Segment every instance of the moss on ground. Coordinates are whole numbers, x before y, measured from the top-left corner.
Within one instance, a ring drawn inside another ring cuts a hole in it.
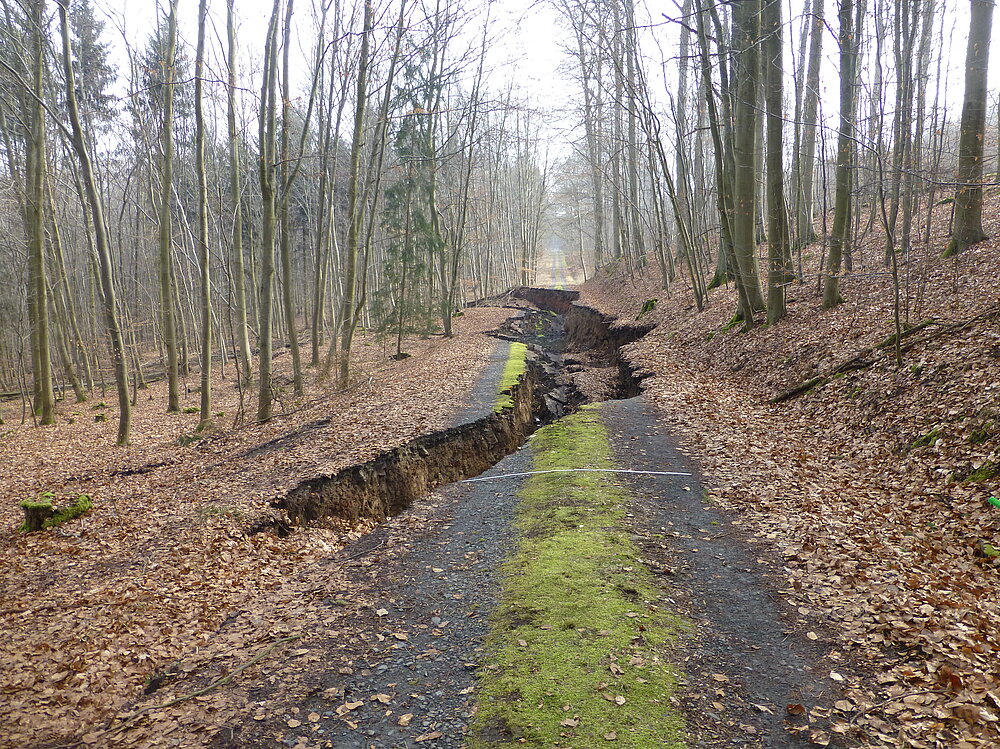
[[[937,441],[941,439],[943,434],[943,427],[936,427],[925,434],[919,437],[913,442],[912,447],[916,448],[935,445]]]
[[[987,461],[977,468],[973,470],[963,479],[965,482],[976,483],[989,481],[1000,475],[1000,462],[992,461]]]
[[[506,408],[512,408],[514,404],[511,388],[517,384],[520,378],[524,374],[526,366],[527,346],[519,341],[511,344],[507,360],[498,387],[498,396],[494,406],[494,411],[499,412]]]
[[[591,747],[605,745],[636,748],[684,746],[682,719],[670,701],[676,687],[677,673],[664,659],[664,650],[685,624],[656,605],[661,594],[624,525],[628,494],[614,483],[613,473],[557,473],[531,476],[521,490],[516,525],[520,538],[517,552],[505,566],[501,603],[490,628],[488,665],[480,671],[480,699],[469,748],[482,749],[515,743],[531,747]],[[538,431],[532,440],[535,470],[612,467],[611,448],[597,409],[589,408]]]

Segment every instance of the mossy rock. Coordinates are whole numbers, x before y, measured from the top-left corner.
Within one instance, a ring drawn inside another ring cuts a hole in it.
[[[658,298],[652,298],[644,301],[635,319],[637,321],[643,316],[653,311],[656,307],[658,303]]]

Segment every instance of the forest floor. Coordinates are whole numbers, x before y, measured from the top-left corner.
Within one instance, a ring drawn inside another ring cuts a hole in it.
[[[215,382],[216,429],[203,439],[187,443],[199,421],[198,413],[164,414],[165,384],[159,381],[138,394],[130,448],[115,448],[116,408],[97,402],[60,404],[56,427],[13,426],[17,405],[8,404],[0,434],[0,592],[0,625],[7,634],[0,647],[0,745],[14,747],[56,744],[89,733],[133,702],[154,675],[204,669],[212,658],[237,656],[272,636],[265,622],[257,620],[207,653],[206,644],[231,614],[264,599],[273,599],[286,579],[363,535],[368,527],[344,527],[332,522],[297,531],[284,539],[271,532],[252,533],[255,526],[273,530],[268,501],[305,479],[368,459],[415,436],[445,427],[468,401],[479,374],[497,353],[497,340],[483,335],[511,315],[507,310],[477,307],[458,319],[455,339],[406,340],[407,360],[389,361],[381,341],[362,335],[355,349],[354,385],[346,392],[314,383],[302,399],[292,399],[287,353],[275,360],[284,411],[267,424],[232,425],[241,397],[231,380]],[[58,505],[86,492],[95,510],[50,532],[24,535],[15,530],[23,518],[19,503],[51,491]],[[181,406],[197,407],[199,394],[188,392]]]
[[[988,747],[1000,745],[1000,603],[990,550],[1000,544],[1000,510],[986,501],[1000,490],[1000,258],[997,242],[986,242],[951,260],[937,257],[946,235],[940,212],[929,245],[915,248],[902,262],[903,367],[882,343],[894,333],[892,285],[875,235],[855,251],[855,275],[843,281],[844,304],[824,313],[816,287],[818,247],[805,249],[806,284],[789,286],[789,315],[777,325],[744,331],[727,326],[736,302],[732,289],[713,290],[707,310],[697,313],[682,280],[666,295],[651,272],[637,279],[606,271],[584,286],[581,302],[629,322],[655,297],[654,330],[624,351],[629,363],[647,372],[643,399],[606,404],[599,409],[615,461],[628,466],[688,465],[667,444],[678,441],[697,473],[686,486],[651,487],[643,477],[621,482],[626,511],[592,530],[627,529],[597,550],[637,544],[636,563],[611,565],[622,575],[642,569],[663,577],[653,591],[644,575],[615,587],[643,600],[627,648],[648,645],[662,609],[689,618],[700,634],[667,654],[686,674],[670,704],[686,715],[694,746],[819,746]],[[132,448],[113,448],[114,414],[97,404],[62,405],[58,427],[6,429],[0,471],[1,623],[9,634],[0,648],[0,745],[172,746],[378,745],[453,746],[477,712],[472,672],[489,646],[481,607],[508,605],[496,567],[512,547],[503,527],[525,527],[581,505],[545,506],[546,491],[448,488],[376,530],[325,523],[282,536],[252,528],[275,529],[266,503],[306,477],[324,474],[451,423],[476,391],[481,372],[498,368],[496,340],[485,336],[511,313],[483,306],[462,316],[456,340],[410,341],[411,359],[391,364],[375,340],[359,346],[356,385],[347,393],[317,387],[269,425],[228,427],[185,446],[199,415],[162,415],[162,382],[141,394]],[[97,508],[81,519],[46,534],[18,535],[19,501],[47,491],[62,499],[90,493]],[[516,616],[506,618],[518,658],[493,650],[496,664],[560,650],[566,643]],[[418,675],[439,667],[464,677],[427,690]],[[220,380],[216,409],[233,417],[240,395]],[[530,448],[494,470],[546,464]],[[566,740],[590,727],[568,701]],[[521,698],[491,700],[508,725]],[[555,629],[587,641],[595,635],[586,624]],[[810,379],[815,386],[776,405],[771,400]],[[625,659],[601,660],[615,684]],[[610,690],[599,697],[621,707],[633,701]],[[628,665],[660,663],[633,652]],[[567,275],[565,259],[552,264],[551,275]],[[616,742],[627,734],[610,730],[600,740]],[[520,516],[537,500],[538,518]]]
[[[803,254],[807,283],[788,286],[788,316],[777,325],[744,331],[727,327],[736,305],[734,289],[714,289],[705,312],[696,312],[690,290],[681,281],[667,295],[651,273],[636,279],[606,273],[585,286],[581,302],[627,320],[635,320],[646,299],[659,298],[655,310],[643,319],[658,324],[651,334],[625,350],[631,363],[652,373],[643,386],[688,454],[702,467],[712,501],[758,542],[762,555],[783,558],[782,591],[805,614],[825,622],[818,638],[848,653],[876,676],[849,685],[860,694],[843,716],[877,743],[910,747],[992,747],[1000,745],[1000,571],[989,554],[1000,542],[1000,510],[987,500],[1000,492],[1000,221],[989,219],[986,228],[995,237],[950,260],[938,257],[947,240],[947,206],[937,209],[929,244],[915,247],[901,264],[901,309],[906,335],[902,340],[902,366],[897,368],[892,345],[874,349],[894,334],[892,277],[883,266],[881,238],[870,234],[855,252],[855,275],[842,282],[843,305],[823,312],[816,284],[819,247],[809,246]],[[770,402],[777,396],[817,376],[816,386],[779,404]],[[1000,216],[1000,205],[994,194],[985,215]]]

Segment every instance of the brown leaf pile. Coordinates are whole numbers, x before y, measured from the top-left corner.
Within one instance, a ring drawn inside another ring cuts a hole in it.
[[[896,368],[891,348],[875,353],[873,366],[849,373],[780,406],[768,403],[779,392],[833,368],[893,334],[891,278],[881,265],[881,239],[873,236],[856,252],[856,276],[843,283],[844,305],[823,313],[815,286],[819,248],[806,248],[807,284],[790,287],[789,316],[773,328],[722,331],[735,309],[735,292],[715,290],[705,313],[695,313],[689,291],[678,286],[667,295],[652,282],[605,276],[584,287],[584,303],[633,320],[644,300],[658,296],[657,329],[627,352],[634,363],[656,372],[644,387],[675,427],[678,440],[702,464],[713,500],[741,517],[738,521],[784,559],[788,595],[794,603],[821,613],[840,636],[841,648],[876,677],[851,681],[848,722],[872,744],[911,747],[992,747],[1000,745],[1000,572],[976,550],[1000,542],[1000,511],[985,501],[1000,491],[1000,476],[984,481],[963,481],[974,469],[998,460],[1000,433],[1000,315],[990,314],[966,326],[931,325],[907,339],[903,368]],[[903,311],[913,324],[932,316],[942,323],[960,323],[992,310],[1000,296],[1000,243],[986,242],[949,261],[937,257],[946,240],[946,214],[938,214],[930,247],[917,246],[902,265]],[[995,197],[986,215],[1000,215]],[[995,220],[986,229],[1000,235]]]
[[[208,649],[237,663],[256,654],[272,635],[259,614],[287,580],[308,565],[343,547],[357,532],[336,526],[298,530],[286,539],[247,530],[269,515],[266,502],[302,479],[361,461],[423,433],[444,427],[464,402],[497,343],[484,335],[509,315],[503,309],[477,308],[458,319],[455,339],[407,340],[410,360],[388,361],[382,342],[363,335],[356,348],[355,385],[345,393],[311,380],[304,399],[283,398],[284,412],[267,425],[230,425],[241,399],[231,380],[215,381],[218,430],[206,439],[185,447],[176,440],[196,429],[198,414],[166,415],[164,382],[139,392],[131,448],[113,447],[117,414],[94,403],[60,405],[57,427],[4,427],[0,437],[4,460],[0,466],[0,624],[6,634],[0,647],[0,746],[21,747],[82,737],[101,743],[100,727],[139,695],[146,680],[158,673],[168,679],[205,666],[196,654]],[[19,501],[51,490],[59,501],[87,492],[95,508],[84,517],[48,532],[26,535],[15,531],[22,519]],[[311,596],[279,595],[290,612],[310,606]],[[221,623],[238,611],[245,626],[234,626],[217,635]],[[2,404],[8,425],[15,421],[17,404]],[[278,375],[289,375],[286,354],[276,360]],[[198,697],[199,707],[207,710],[220,695]],[[198,405],[198,393],[188,393],[182,406]],[[107,421],[94,421],[94,415],[108,410]]]

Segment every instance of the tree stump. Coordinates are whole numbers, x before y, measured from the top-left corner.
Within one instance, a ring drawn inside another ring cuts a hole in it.
[[[45,522],[55,514],[55,509],[50,502],[23,502],[21,505],[25,515],[25,524],[27,532],[33,532],[43,530]]]

